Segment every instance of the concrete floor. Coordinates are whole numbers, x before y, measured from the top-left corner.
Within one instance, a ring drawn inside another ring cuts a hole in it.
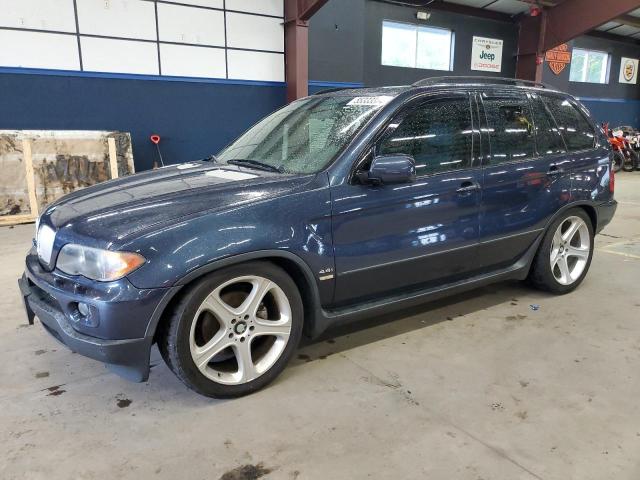
[[[34,225],[0,229],[0,284],[6,293],[0,300],[0,310],[5,312],[0,325],[0,479],[184,478],[195,479],[390,479],[595,479],[640,479],[640,293],[640,173],[618,175],[616,196],[621,203],[614,221],[596,241],[596,251],[589,275],[578,291],[563,297],[548,296],[517,283],[501,284],[341,332],[335,338],[304,347],[296,359],[272,386],[254,395],[233,401],[213,401],[190,392],[170,373],[154,350],[150,382],[135,385],[107,372],[101,364],[69,352],[47,335],[39,325],[27,327],[16,284]]]

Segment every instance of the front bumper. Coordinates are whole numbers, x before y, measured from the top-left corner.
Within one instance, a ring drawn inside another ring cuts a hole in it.
[[[598,233],[603,230],[605,226],[609,224],[613,217],[617,208],[617,201],[613,199],[597,206],[596,209],[597,224],[596,233]]]
[[[27,257],[25,272],[18,282],[29,322],[33,323],[34,315],[39,318],[44,328],[53,336],[73,351],[105,363],[118,374],[133,381],[145,381],[149,374],[149,356],[156,325],[174,290],[168,289],[138,290],[125,280],[109,284],[74,278],[43,270],[32,251]],[[78,302],[86,302],[98,323],[94,326],[83,325],[73,311]]]

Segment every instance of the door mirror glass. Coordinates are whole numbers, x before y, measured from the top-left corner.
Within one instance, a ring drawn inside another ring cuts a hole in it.
[[[409,183],[415,181],[416,173],[415,161],[412,156],[403,154],[397,155],[384,155],[374,157],[369,171],[360,173],[359,178],[363,183],[378,184],[388,184]]]

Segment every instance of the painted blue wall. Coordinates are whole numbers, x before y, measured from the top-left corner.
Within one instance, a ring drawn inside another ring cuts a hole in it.
[[[609,99],[589,98],[579,97],[582,103],[587,107],[598,123],[609,122],[611,127],[627,125],[634,126],[640,126],[640,100],[624,99]]]
[[[113,75],[92,76],[58,72],[10,73],[6,71],[0,73],[0,129],[49,129],[118,130],[131,132],[136,170],[150,169],[157,158],[155,147],[148,138],[155,132],[162,137],[160,148],[166,163],[175,163],[198,159],[218,151],[259,119],[285,104],[285,87],[283,83],[247,82],[238,84],[225,82],[166,79],[158,80],[154,77]]]
[[[159,134],[161,138],[160,149],[166,164],[195,160],[217,152],[258,120],[284,105],[286,101],[285,84],[275,82],[245,82],[157,77],[137,75],[98,74],[16,69],[0,69],[0,129],[89,130],[118,130],[131,132],[136,171],[150,169],[158,158],[156,148],[149,140],[150,134]],[[362,83],[318,82],[311,81],[308,86],[310,94],[329,88],[360,88]]]

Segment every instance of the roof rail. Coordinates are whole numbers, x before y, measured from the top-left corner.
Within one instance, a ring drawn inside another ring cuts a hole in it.
[[[420,80],[412,84],[412,86],[426,86],[442,84],[469,84],[478,83],[501,84],[520,86],[526,86],[550,89],[554,89],[548,85],[541,82],[537,82],[512,78],[484,76],[440,76],[438,77],[431,77]]]

